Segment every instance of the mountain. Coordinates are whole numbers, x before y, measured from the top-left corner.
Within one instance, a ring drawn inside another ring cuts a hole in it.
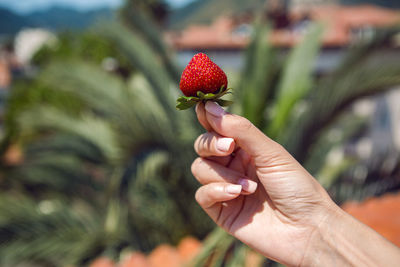
[[[63,7],[53,7],[43,11],[38,11],[25,15],[20,15],[4,8],[0,8],[0,35],[2,34],[11,35],[16,33],[23,28],[36,27],[44,28],[55,31],[69,29],[76,30],[85,29],[94,23],[99,20],[109,20],[114,18],[114,12],[112,9],[106,8],[83,12],[71,8]]]
[[[265,0],[245,0],[247,1],[239,0],[198,0],[192,2],[189,4],[180,8],[173,10],[172,11],[169,18],[169,26],[172,28],[183,28],[185,25],[193,23],[209,23],[216,17],[223,14],[241,13],[250,10],[255,10],[263,7],[265,3]]]
[[[28,20],[22,16],[16,14],[6,9],[2,8],[0,8],[0,34],[12,34],[18,31],[26,25],[30,23]]]
[[[398,0],[340,0],[341,4],[346,5],[350,5],[367,4],[371,4],[385,7],[390,8],[400,8],[400,1]]]
[[[103,19],[111,19],[113,16],[113,11],[108,8],[104,8],[91,11],[81,12],[70,8],[60,7],[54,7],[44,11],[40,11],[32,13],[26,17],[34,26],[39,27],[48,28],[53,30],[68,29],[79,29],[86,28],[98,20]]]
[[[180,29],[189,24],[208,23],[210,22],[219,15],[227,13],[233,14],[241,12],[245,12],[251,10],[260,10],[265,6],[266,0],[249,0],[245,1],[239,0],[196,0],[180,8],[172,10],[169,19],[169,27],[172,29]],[[339,0],[340,4],[345,5],[352,5],[371,4],[391,8],[400,8],[400,0]]]

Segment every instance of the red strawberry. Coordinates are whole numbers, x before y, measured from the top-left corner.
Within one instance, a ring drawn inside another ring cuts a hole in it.
[[[184,95],[189,96],[197,96],[197,92],[200,91],[205,94],[210,93],[215,93],[219,91],[223,85],[226,90],[228,84],[226,75],[222,69],[217,65],[213,62],[210,59],[206,54],[202,53],[197,53],[191,60],[184,70],[181,77],[180,84],[180,88]]]

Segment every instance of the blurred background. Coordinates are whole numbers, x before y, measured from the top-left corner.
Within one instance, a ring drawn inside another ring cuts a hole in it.
[[[334,200],[348,212],[400,246],[400,4],[398,0],[250,0],[246,1],[232,0],[28,0],[20,1],[0,0],[0,266],[256,266],[279,266],[275,262],[267,260],[218,229],[193,200],[198,185],[189,170],[194,157],[193,142],[203,131],[197,122],[194,111],[179,112],[175,108],[181,71],[196,52],[205,52],[226,71],[235,103],[228,109],[248,118],[269,136],[281,144],[319,180]]]

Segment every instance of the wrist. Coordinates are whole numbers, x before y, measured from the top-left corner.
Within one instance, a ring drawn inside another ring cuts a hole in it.
[[[316,229],[311,237],[305,254],[301,266],[392,266],[393,263],[400,262],[400,249],[392,244],[373,230],[367,226],[358,221],[332,202],[332,205],[327,209],[327,213]]]
[[[341,209],[332,201],[326,205],[322,213],[320,221],[316,225],[314,230],[310,236],[305,252],[303,259],[299,266],[326,266],[326,256],[332,254],[331,242],[327,239],[331,234],[333,225],[337,225],[334,221],[340,221],[344,215],[341,213]]]

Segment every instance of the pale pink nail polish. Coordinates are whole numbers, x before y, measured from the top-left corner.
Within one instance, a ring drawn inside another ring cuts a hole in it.
[[[242,188],[242,186],[240,185],[228,185],[225,187],[225,191],[230,194],[239,194],[241,192]]]
[[[229,151],[234,141],[232,138],[220,138],[219,140],[218,138],[216,145],[218,150],[225,152]]]
[[[207,101],[206,105],[205,103],[205,107],[206,111],[217,117],[220,117],[227,113],[224,110],[224,109],[214,102],[210,101]]]
[[[257,188],[257,183],[254,181],[247,179],[243,178],[238,180],[238,184],[240,184],[242,186],[243,190],[248,191],[246,192],[253,193]]]

